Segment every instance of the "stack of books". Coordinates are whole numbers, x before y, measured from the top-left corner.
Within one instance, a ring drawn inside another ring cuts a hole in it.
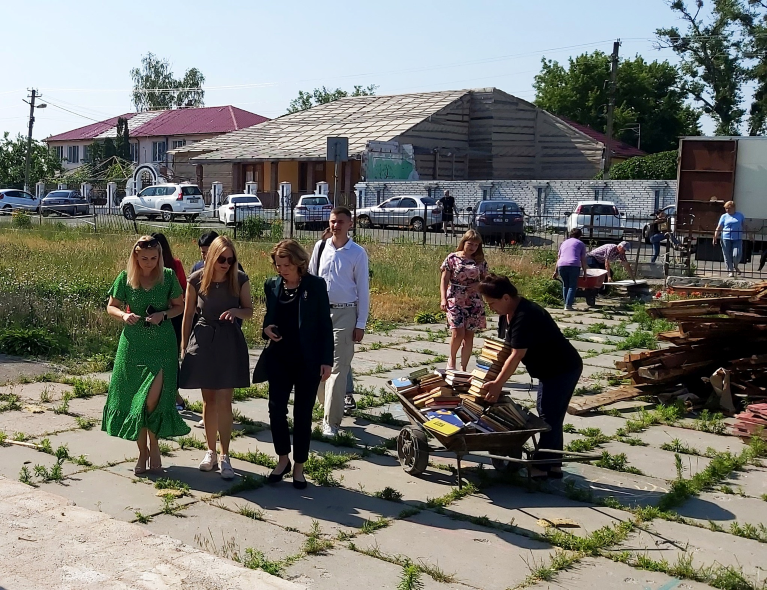
[[[470,389],[472,374],[470,373],[453,369],[447,369],[445,380],[448,385],[452,387],[456,394],[467,392]]]
[[[485,394],[481,387],[487,382],[494,380],[499,374],[505,362],[511,353],[511,348],[509,344],[503,341],[494,339],[486,339],[483,347],[477,359],[477,367],[471,374],[470,387],[467,393],[468,396],[475,399],[484,398]]]
[[[525,411],[513,401],[507,399],[503,402],[487,408],[469,399],[464,399],[460,407],[455,410],[456,414],[466,425],[470,429],[480,433],[488,433],[507,432],[524,428],[527,422],[527,416]]]

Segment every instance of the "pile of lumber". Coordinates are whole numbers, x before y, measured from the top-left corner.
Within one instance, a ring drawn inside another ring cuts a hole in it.
[[[746,411],[736,416],[737,421],[732,429],[733,435],[745,438],[749,438],[755,435],[767,440],[767,402],[760,404],[752,404],[746,407]]]
[[[710,396],[712,389],[707,383],[709,377],[720,368],[727,371],[733,396],[745,403],[767,398],[767,282],[763,282],[750,289],[726,290],[726,296],[721,288],[691,287],[696,294],[713,296],[665,301],[661,306],[647,309],[652,318],[664,318],[677,324],[677,330],[659,333],[657,339],[673,344],[658,350],[625,354],[623,361],[616,361],[616,367],[624,371],[631,384],[605,394],[601,400],[586,400],[576,408],[569,408],[570,413],[582,413],[608,403],[649,395],[657,396],[666,391],[679,391],[681,387],[705,400]]]

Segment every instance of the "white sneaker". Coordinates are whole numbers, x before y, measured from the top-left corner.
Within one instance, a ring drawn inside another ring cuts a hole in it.
[[[733,272],[729,272],[728,274],[728,278],[729,277],[731,278],[735,276]]]
[[[575,308],[572,306],[565,306],[564,310],[569,311],[575,311]]]
[[[338,434],[339,428],[336,426],[332,426],[326,422],[323,422],[322,432],[324,436],[334,437]]]
[[[217,457],[217,453],[211,450],[207,450],[205,456],[203,460],[199,466],[199,470],[207,472],[214,470],[218,464]]]
[[[205,428],[204,421],[202,420],[199,422],[194,424],[195,427],[203,429]]]
[[[220,462],[220,473],[222,478],[227,480],[230,479],[234,479],[235,473],[231,466],[230,461],[228,455],[222,455]]]

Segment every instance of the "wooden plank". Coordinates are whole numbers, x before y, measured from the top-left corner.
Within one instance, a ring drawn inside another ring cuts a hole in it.
[[[665,383],[678,380],[679,378],[698,373],[704,367],[716,364],[716,360],[708,360],[701,362],[693,363],[674,368],[643,367],[638,370],[639,376],[654,383]]]
[[[607,392],[588,396],[581,396],[571,399],[567,412],[572,415],[582,415],[603,406],[620,401],[630,400],[648,394],[647,392],[632,386],[623,386]]]
[[[668,288],[668,291],[674,293],[696,293],[702,295],[736,296],[745,296],[752,297],[757,295],[759,291],[756,289],[735,289],[716,287],[674,286]]]

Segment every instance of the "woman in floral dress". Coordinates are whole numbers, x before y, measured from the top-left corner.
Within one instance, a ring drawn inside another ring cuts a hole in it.
[[[487,328],[483,301],[478,291],[478,287],[481,281],[488,273],[488,269],[483,252],[481,236],[475,230],[469,230],[462,237],[455,252],[448,255],[441,267],[442,274],[440,287],[441,293],[441,309],[446,312],[448,325],[451,330],[450,353],[447,369],[455,369],[458,351],[462,344],[461,357],[461,368],[465,371],[471,357],[475,332]]]

